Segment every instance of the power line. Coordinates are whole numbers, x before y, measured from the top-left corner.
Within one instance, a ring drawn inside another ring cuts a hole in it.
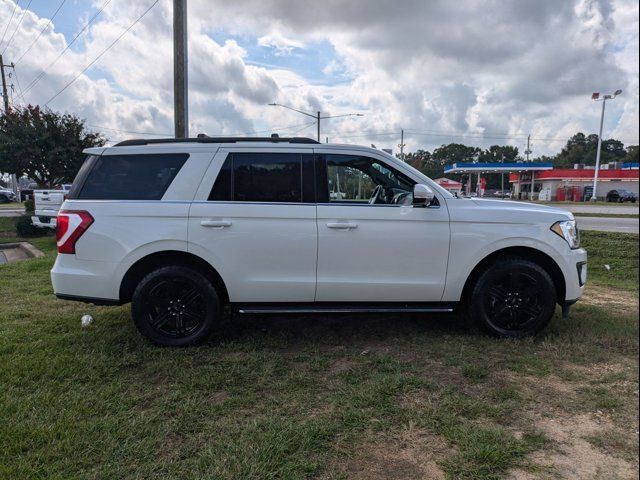
[[[41,30],[33,42],[29,46],[26,50],[18,59],[14,64],[18,64],[22,59],[31,49],[37,42],[40,38],[44,32],[52,23],[54,19],[66,1],[67,0],[62,0],[61,2],[51,17],[46,25]]]
[[[3,50],[1,53],[4,54],[7,49],[10,45],[26,14],[32,1],[33,0],[29,0],[29,1],[20,18],[17,25],[8,41]]]
[[[1,39],[0,40],[0,44],[1,46],[5,38],[8,28],[11,23],[20,0],[16,0],[14,4],[14,7],[10,18],[5,27],[5,29]]]
[[[63,92],[72,84],[87,70],[94,64],[109,50],[135,26],[160,0],[155,0],[149,8],[141,15],[126,29],[106,48],[91,62],[69,82],[59,91],[43,104],[46,106],[47,105]]]
[[[90,25],[100,14],[108,5],[112,0],[106,0],[102,6],[89,20],[83,27],[74,37],[54,60],[47,65],[48,66],[42,71],[29,83],[25,89],[25,94],[29,92],[47,73],[50,68],[57,63],[57,62],[64,54],[75,42],[79,37]]]

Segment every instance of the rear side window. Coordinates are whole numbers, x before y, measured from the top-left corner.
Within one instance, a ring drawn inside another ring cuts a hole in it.
[[[313,160],[312,155],[293,153],[234,153],[229,155],[223,164],[209,196],[208,200],[215,201],[286,203],[313,202],[315,198],[315,189],[313,181]]]
[[[78,192],[71,192],[70,198],[85,200],[160,200],[175,177],[188,158],[189,154],[144,154],[142,155],[112,155],[95,157],[84,162],[89,170]]]

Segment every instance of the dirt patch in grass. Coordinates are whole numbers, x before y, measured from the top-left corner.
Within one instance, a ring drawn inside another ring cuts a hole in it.
[[[637,465],[633,465],[625,460],[608,455],[595,447],[589,442],[585,438],[612,427],[605,419],[596,419],[589,415],[574,415],[563,418],[545,418],[537,422],[536,427],[545,433],[555,444],[555,448],[538,452],[532,455],[531,460],[540,465],[552,467],[562,478],[583,479],[637,479]]]
[[[418,429],[410,423],[406,429],[396,436],[381,435],[378,441],[369,442],[358,447],[328,475],[323,477],[328,479],[341,478],[369,480],[404,479],[408,480],[415,479],[443,480],[447,478],[444,471],[438,464],[438,460],[450,453],[451,449],[445,440],[424,430]],[[374,436],[369,433],[368,437]]]
[[[635,292],[620,289],[610,288],[594,285],[588,285],[584,295],[580,302],[608,309],[607,310],[628,315],[638,311],[638,306],[639,300],[637,291]]]

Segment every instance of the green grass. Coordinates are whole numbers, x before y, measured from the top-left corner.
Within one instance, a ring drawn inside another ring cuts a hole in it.
[[[385,451],[398,452],[408,429],[436,437],[448,446],[435,459],[448,478],[501,479],[513,468],[533,469],[530,454],[550,448],[554,442],[535,426],[535,419],[556,413],[566,416],[603,410],[611,414],[614,431],[598,446],[637,462],[637,453],[630,453],[627,439],[637,428],[637,387],[638,326],[637,309],[624,313],[578,303],[567,321],[556,314],[549,328],[537,338],[518,341],[489,338],[449,316],[369,315],[228,317],[213,338],[202,347],[183,349],[156,348],[141,338],[132,324],[128,306],[106,308],[56,300],[51,292],[49,270],[55,257],[55,239],[47,237],[28,240],[47,254],[43,257],[0,267],[0,478],[23,479],[56,478],[190,478],[249,479],[350,478],[347,472],[358,451],[375,442],[385,445]],[[590,256],[591,281],[596,284],[638,289],[638,236],[586,232],[583,237]],[[547,382],[558,375],[574,385],[575,393],[558,395]],[[631,373],[587,373],[604,363],[630,366]],[[87,330],[80,327],[80,315],[93,314],[95,321]],[[613,266],[606,276],[593,270],[605,262]]]
[[[0,233],[11,232],[15,234],[15,228],[16,222],[18,217],[0,217]]]
[[[599,285],[616,287],[636,291],[638,290],[638,263],[639,253],[638,246],[639,238],[638,234],[631,234],[588,231],[581,231],[582,245],[588,252],[588,282]],[[608,270],[605,265],[609,266]]]

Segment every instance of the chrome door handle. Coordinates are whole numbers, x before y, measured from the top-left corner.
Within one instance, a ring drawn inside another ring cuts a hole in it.
[[[204,227],[215,228],[222,228],[229,227],[233,224],[232,223],[231,221],[223,220],[200,220],[200,225]]]
[[[346,230],[358,228],[356,223],[348,222],[330,222],[326,224],[328,228]]]

